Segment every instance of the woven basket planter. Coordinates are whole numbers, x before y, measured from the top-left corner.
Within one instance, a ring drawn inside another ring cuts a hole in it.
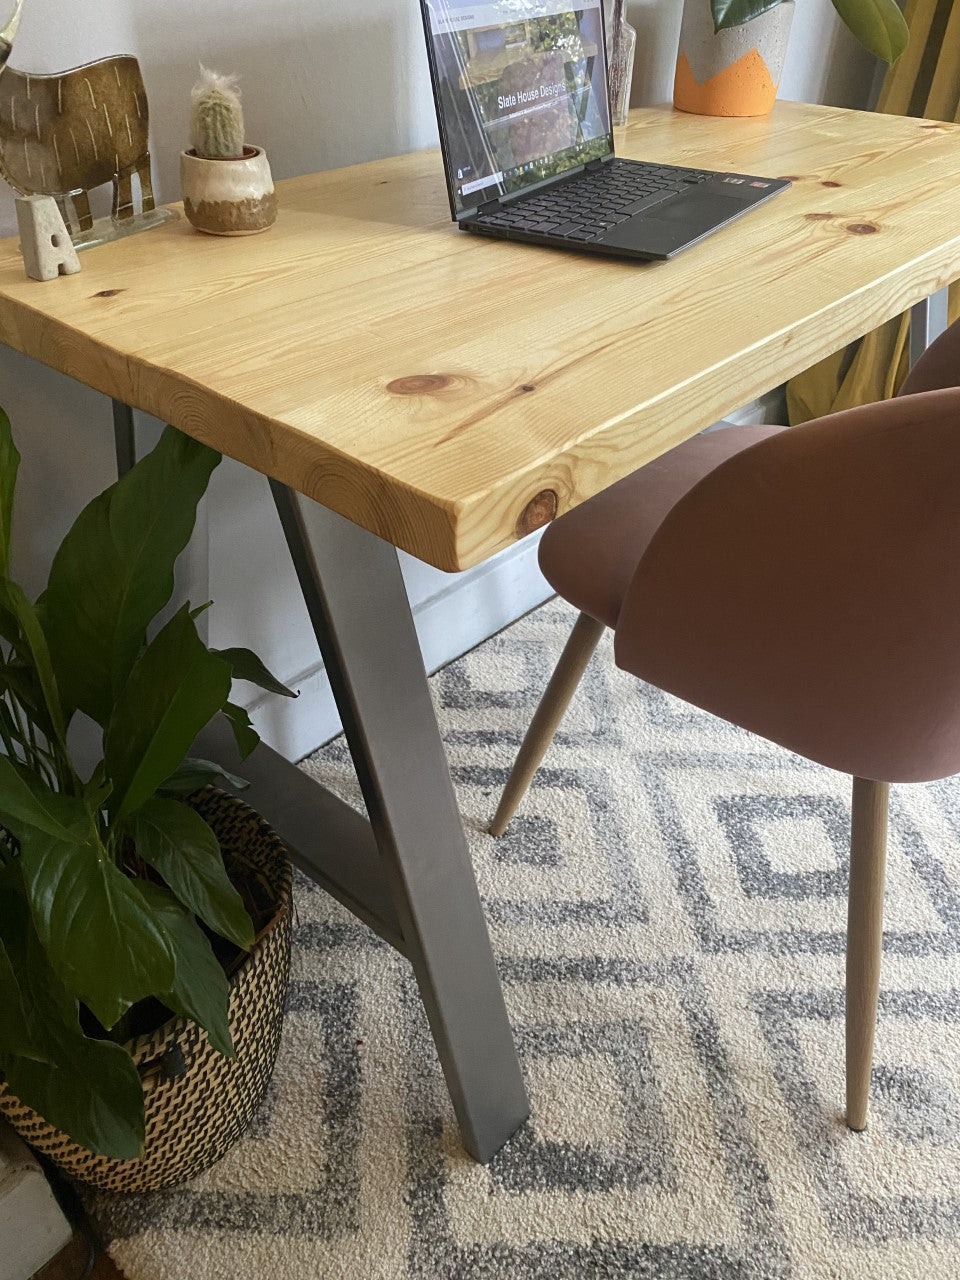
[[[254,947],[230,976],[229,1019],[237,1057],[228,1061],[211,1048],[204,1032],[193,1022],[176,1016],[151,1033],[126,1044],[142,1078],[145,1098],[146,1140],[142,1158],[122,1161],[95,1155],[52,1126],[8,1091],[0,1079],[0,1112],[25,1140],[73,1178],[98,1189],[117,1192],[141,1192],[168,1187],[195,1177],[220,1159],[241,1136],[264,1099],[278,1053],[289,968],[292,915],[292,872],[285,848],[259,815],[235,797],[209,787],[192,802],[217,834],[231,879],[244,885],[258,903],[262,923]]]

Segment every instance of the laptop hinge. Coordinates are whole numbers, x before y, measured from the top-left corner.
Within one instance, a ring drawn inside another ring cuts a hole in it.
[[[602,167],[605,162],[603,159],[598,158],[590,161],[585,166],[585,170],[588,172],[592,172],[597,170]]]
[[[483,203],[477,207],[476,212],[481,213],[487,213],[500,207],[502,197],[498,197]]]

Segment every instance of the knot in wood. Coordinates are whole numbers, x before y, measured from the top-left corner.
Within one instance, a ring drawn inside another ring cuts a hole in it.
[[[114,288],[116,289],[107,289],[100,291],[93,295],[95,297],[104,298],[108,298],[116,296],[123,292],[124,290]]]
[[[535,495],[525,506],[518,519],[516,527],[517,538],[522,538],[553,521],[558,513],[559,501],[557,493],[551,489],[546,489]]]
[[[822,186],[826,188],[839,188],[843,185],[840,182],[831,180],[825,180],[821,182]]]
[[[847,225],[846,230],[852,234],[861,235],[866,235],[875,233],[879,231],[879,227],[875,224],[868,222],[863,222],[859,223],[852,223]]]
[[[451,378],[443,374],[421,374],[399,378],[392,381],[387,385],[387,390],[393,394],[413,396],[434,394],[445,389],[451,385]]]

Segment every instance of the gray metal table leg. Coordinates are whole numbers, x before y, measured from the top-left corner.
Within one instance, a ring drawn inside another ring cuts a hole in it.
[[[430,696],[423,663],[395,548],[281,485],[270,483],[341,717],[392,896],[405,953],[411,960],[467,1150],[479,1161],[488,1161],[529,1115],[529,1107],[469,855]]]
[[[910,315],[910,367],[912,368],[929,345],[948,328],[948,289],[944,288],[913,306]]]
[[[136,444],[134,420],[132,408],[120,401],[113,399],[112,404],[118,476],[123,477],[136,463]]]
[[[365,819],[264,745],[240,764],[229,733],[215,722],[198,739],[196,753],[219,760],[250,779],[250,800],[289,844],[299,866],[412,962],[467,1151],[480,1161],[488,1161],[530,1114],[527,1099],[395,548],[281,486],[271,486],[336,700],[371,820]],[[114,421],[119,475],[125,474],[137,460],[132,410],[114,401]]]

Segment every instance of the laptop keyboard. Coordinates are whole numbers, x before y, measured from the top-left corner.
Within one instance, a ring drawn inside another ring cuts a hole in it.
[[[714,172],[619,160],[615,160],[596,170],[584,172],[575,178],[478,215],[476,221],[485,226],[550,235],[576,242],[586,242],[599,238],[612,227],[706,180],[718,176]]]

